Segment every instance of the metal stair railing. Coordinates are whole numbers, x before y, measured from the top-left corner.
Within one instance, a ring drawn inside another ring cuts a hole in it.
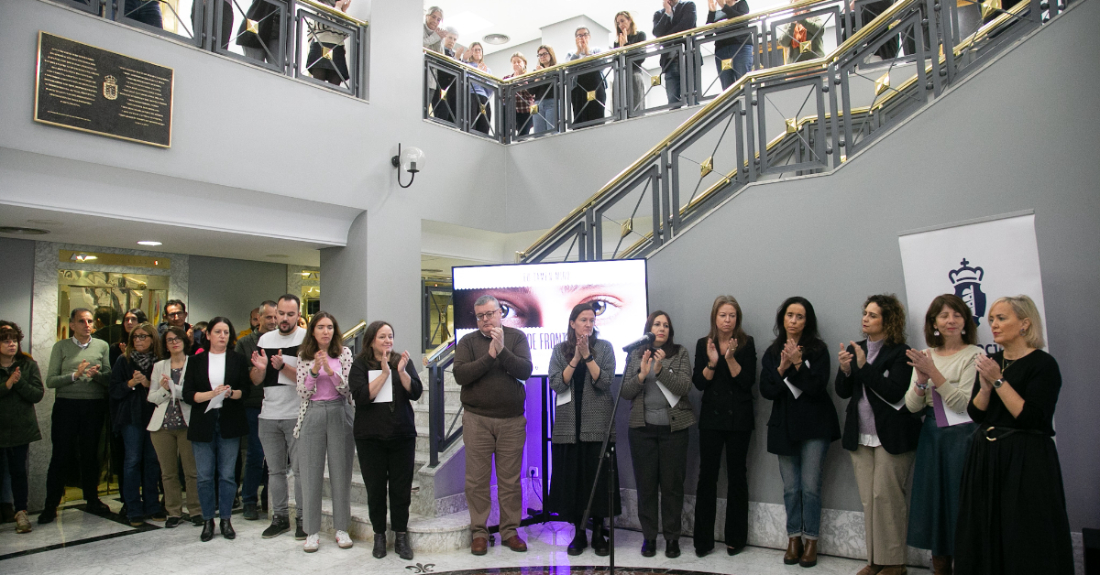
[[[446,421],[445,400],[445,378],[454,361],[456,340],[452,337],[430,353],[425,360],[428,373],[429,419],[429,468],[439,466],[439,454],[451,447],[462,435],[462,426],[459,422],[462,415],[461,405],[448,425]]]
[[[959,11],[938,0],[900,0],[823,57],[750,73],[709,103],[563,219],[526,250],[515,255],[518,262],[573,261],[643,257],[667,242],[720,202],[741,191],[749,183],[828,171],[836,168],[902,120],[943,94],[947,87],[1063,8],[1029,0],[990,15],[976,32],[956,43]],[[879,60],[883,45],[899,37],[906,51],[888,60]]]

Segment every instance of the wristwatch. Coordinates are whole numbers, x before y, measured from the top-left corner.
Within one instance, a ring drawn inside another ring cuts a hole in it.
[[[992,382],[992,387],[995,389],[999,389],[1006,381],[1002,378],[1000,378]]]
[[[585,363],[594,361],[594,357],[590,354],[589,356],[584,359]]]
[[[705,367],[708,369],[712,371],[716,371],[716,364],[712,365],[708,363]]]

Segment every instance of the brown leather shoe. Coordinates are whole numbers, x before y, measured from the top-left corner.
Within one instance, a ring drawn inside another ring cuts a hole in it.
[[[932,567],[933,575],[953,575],[953,556],[932,556]]]
[[[503,545],[516,552],[527,552],[527,546],[525,542],[517,535],[516,535],[508,539],[502,541]]]
[[[803,553],[803,545],[801,537],[790,537],[789,540],[787,549],[783,559],[785,564],[790,565],[798,563]]]
[[[486,538],[477,537],[472,540],[471,547],[471,553],[478,556],[485,555],[487,552],[488,543]]]
[[[880,571],[879,575],[907,575],[907,567],[904,565],[895,565],[893,566],[886,566]]]
[[[876,575],[883,571],[884,566],[877,565],[873,563],[870,563],[860,570],[856,575]]]
[[[812,540],[808,539],[805,543],[805,548],[800,560],[798,562],[801,567],[812,567],[816,565],[817,561],[817,540]]]

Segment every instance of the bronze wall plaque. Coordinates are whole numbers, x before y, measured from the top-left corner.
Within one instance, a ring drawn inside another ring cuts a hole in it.
[[[43,123],[166,148],[170,147],[173,103],[174,70],[40,31],[37,58],[34,120]]]

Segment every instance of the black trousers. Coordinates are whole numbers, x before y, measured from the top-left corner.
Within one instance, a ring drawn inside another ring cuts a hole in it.
[[[659,426],[647,424],[644,428],[629,428],[630,448],[638,494],[638,513],[644,537],[648,539],[655,539],[658,532],[658,492],[660,495],[660,519],[666,541],[678,541],[681,531],[688,444],[688,429],[671,432],[669,426]]]
[[[367,489],[369,517],[375,533],[385,533],[387,516],[387,494],[392,530],[399,533],[407,532],[411,499],[411,491],[415,462],[415,437],[379,440],[377,439],[355,438],[361,471]]]
[[[100,472],[99,443],[107,409],[107,399],[92,399],[84,400],[57,398],[53,406],[51,439],[53,450],[47,474],[45,509],[58,507],[64,494],[66,473],[74,464],[78,465],[84,498],[89,502],[98,501],[98,488]]]
[[[697,550],[709,550],[714,547],[715,537],[714,529],[717,507],[717,489],[722,451],[726,452],[727,488],[725,526],[725,542],[728,547],[741,547],[747,544],[749,505],[746,461],[752,430],[730,431],[699,429],[700,468],[696,496],[696,511],[694,531],[694,545]]]

